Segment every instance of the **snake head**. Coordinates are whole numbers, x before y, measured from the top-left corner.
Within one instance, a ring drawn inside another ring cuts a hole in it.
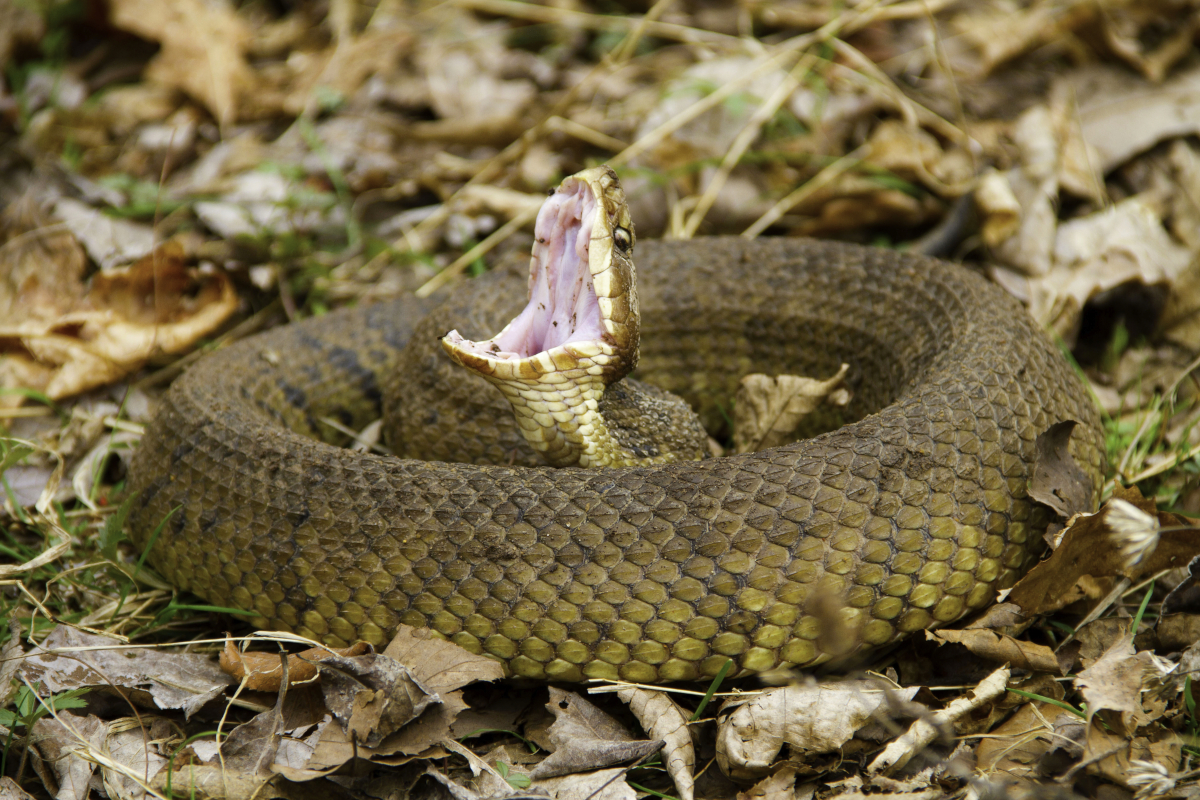
[[[497,386],[510,401],[526,439],[553,464],[589,466],[614,463],[592,453],[607,449],[605,424],[598,413],[606,387],[624,378],[637,365],[640,319],[632,254],[635,238],[627,201],[614,170],[602,165],[567,178],[547,199],[538,215],[528,283],[529,303],[499,334],[485,341],[469,341],[453,330],[441,340],[451,359]]]

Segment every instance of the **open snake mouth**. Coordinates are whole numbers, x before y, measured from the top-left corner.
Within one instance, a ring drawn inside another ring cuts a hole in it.
[[[519,361],[569,345],[600,342],[606,334],[605,318],[598,300],[593,276],[608,269],[607,263],[592,263],[593,249],[597,251],[597,262],[608,259],[609,248],[592,248],[593,239],[611,238],[594,192],[585,181],[569,180],[544,203],[537,218],[530,270],[529,301],[521,313],[492,339],[476,342],[466,340],[454,330],[444,340],[464,355],[470,354],[489,361]]]

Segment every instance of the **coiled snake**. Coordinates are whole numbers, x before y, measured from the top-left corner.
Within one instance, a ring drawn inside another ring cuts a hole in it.
[[[642,338],[639,377],[687,399],[710,430],[718,429],[742,374],[753,372],[825,376],[850,363],[850,424],[807,440],[757,453],[692,462],[600,469],[505,466],[511,442],[487,419],[467,423],[465,438],[502,465],[452,464],[386,457],[344,449],[328,418],[357,430],[381,414],[384,390],[430,305],[414,298],[342,311],[270,331],[204,358],[170,388],[134,459],[131,483],[139,495],[130,518],[135,540],[143,547],[164,521],[149,560],[168,580],[217,604],[253,611],[258,626],[295,631],[333,645],[386,642],[398,623],[428,627],[468,649],[500,659],[514,676],[570,681],[599,677],[654,682],[701,679],[733,660],[740,674],[786,665],[810,666],[951,621],[988,604],[1035,559],[1049,515],[1026,494],[1035,438],[1056,421],[1077,420],[1070,448],[1098,491],[1105,457],[1098,417],[1080,380],[1016,301],[963,267],[895,251],[805,240],[714,238],[637,244]],[[523,279],[502,270],[467,284],[451,301],[461,314],[505,320],[521,307]],[[496,401],[500,393],[463,371],[464,390],[436,395],[411,418],[432,432],[461,412],[464,396]],[[831,597],[848,646],[829,646],[830,614],[816,608]],[[467,321],[453,322],[470,335],[491,335]],[[414,362],[446,359],[435,350]]]

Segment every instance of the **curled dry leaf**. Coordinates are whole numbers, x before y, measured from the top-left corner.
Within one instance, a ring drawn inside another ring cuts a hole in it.
[[[161,770],[152,782],[153,788],[163,796],[167,796],[168,784],[175,796],[186,797],[190,800],[310,800],[314,797],[341,795],[340,787],[330,782],[299,784],[289,782],[279,775],[269,776],[255,776],[230,772],[218,765],[213,766],[194,764],[189,764],[172,771]]]
[[[1008,667],[1001,667],[981,681],[969,695],[959,697],[943,709],[926,718],[915,721],[906,733],[888,745],[869,767],[869,772],[892,771],[902,768],[936,738],[943,726],[949,726],[966,714],[996,699],[1004,693],[1011,673]]]
[[[792,375],[781,375],[773,377],[757,373],[744,376],[735,400],[734,445],[736,453],[748,453],[784,444],[794,438],[801,421],[823,404],[841,407],[849,403],[852,396],[844,381],[850,365],[843,364],[836,375],[824,381]]]
[[[0,306],[5,306],[4,285],[14,286],[0,330],[0,387],[22,387],[40,391],[55,400],[115,381],[140,367],[153,354],[182,352],[223,323],[237,308],[238,298],[231,281],[223,273],[203,274],[186,266],[184,247],[173,239],[130,267],[95,275],[85,295],[77,276],[58,284],[52,293],[36,281],[22,280],[9,270],[22,264],[0,257]],[[68,246],[63,253],[75,252]]]
[[[402,625],[381,656],[407,675],[396,687],[407,687],[405,691],[425,691],[436,701],[423,704],[415,703],[421,709],[416,718],[396,726],[392,722],[378,730],[393,730],[382,738],[369,738],[356,734],[356,740],[340,725],[326,726],[307,765],[310,770],[334,769],[354,758],[368,759],[380,763],[399,764],[436,747],[436,752],[445,753],[438,744],[451,735],[451,729],[461,713],[468,709],[460,688],[472,682],[489,682],[503,678],[502,666],[490,659],[472,654],[457,645],[434,637],[429,630]],[[379,696],[363,694],[364,707],[360,712],[357,699],[352,701],[352,730],[370,728],[375,724],[367,707],[377,708]]]
[[[1147,198],[1134,196],[1096,213],[1063,223],[1055,235],[1052,270],[1029,284],[1030,313],[1040,322],[1051,327],[1070,342],[1075,338],[1084,304],[1095,295],[1131,281],[1145,285],[1172,285],[1191,263],[1191,253],[1171,238],[1164,227],[1161,214]]]
[[[60,625],[24,659],[18,671],[20,676],[32,684],[40,684],[46,692],[55,693],[86,687],[103,690],[113,687],[122,688],[124,696],[142,704],[152,703],[159,709],[183,709],[188,718],[209,701],[222,694],[231,681],[208,657],[199,654],[171,653],[151,648],[129,647],[119,640],[82,632]]]
[[[327,707],[334,716],[355,738],[370,747],[376,747],[387,737],[418,717],[429,705],[441,703],[439,696],[416,680],[405,666],[382,654],[370,653],[354,657],[332,656],[322,660],[318,665],[323,675],[321,686]]]
[[[486,761],[461,744],[451,739],[446,739],[441,743],[444,748],[466,760],[472,775],[476,778],[476,782],[481,794],[486,797],[504,796],[511,790],[511,786],[501,774]]]
[[[1075,420],[1066,420],[1054,424],[1038,436],[1035,443],[1034,463],[1028,491],[1031,498],[1048,506],[1064,519],[1070,518],[1073,514],[1093,510],[1093,489],[1092,482],[1069,453],[1069,444],[1072,433],[1078,424]]]
[[[688,717],[667,693],[635,688],[618,690],[618,697],[627,704],[644,729],[652,738],[662,740],[664,744],[661,757],[676,786],[680,800],[692,800],[694,783],[695,751],[688,723]]]
[[[537,780],[578,772],[588,771],[629,761],[637,761],[661,749],[664,742],[635,739],[626,728],[604,711],[577,694],[551,686],[549,690],[550,700],[545,707],[556,717],[548,732],[555,751],[533,770],[531,777]]]
[[[1156,511],[1154,502],[1142,497],[1136,487],[1126,488],[1117,485],[1113,497],[1127,502],[1158,519],[1160,528],[1157,548],[1136,565],[1128,564],[1117,542],[1111,537],[1108,519],[1112,506],[1109,502],[1096,514],[1077,517],[1063,533],[1060,543],[1050,557],[1036,565],[1014,586],[1006,599],[1018,605],[1027,617],[1053,612],[1073,601],[1075,585],[1086,576],[1093,578],[1123,576],[1134,580],[1168,568],[1184,566],[1200,552],[1200,538],[1187,528],[1187,523],[1173,514]]]
[[[767,773],[785,742],[800,750],[816,753],[830,752],[839,748],[895,699],[910,701],[916,693],[917,688],[894,688],[875,681],[860,680],[818,684],[814,682],[768,690],[756,697],[738,704],[727,716],[722,709],[717,738],[717,761],[726,774],[736,779],[758,779]]]
[[[981,220],[981,235],[988,246],[994,248],[1014,234],[1019,227],[1022,214],[1021,207],[1007,178],[992,168],[982,176],[974,192],[974,198]]]
[[[967,629],[963,630],[948,630],[926,631],[927,638],[934,641],[961,644],[974,654],[988,660],[1007,664],[1014,668],[1038,672],[1062,673],[1054,652],[1047,646],[1019,640],[1007,635],[984,629]]]
[[[278,692],[282,684],[283,668],[278,653],[256,652],[243,652],[236,647],[228,638],[219,658],[219,663],[222,670],[238,681],[246,681],[245,688],[252,691]],[[355,657],[371,652],[371,646],[363,641],[348,648],[336,649],[312,648],[287,656],[289,687],[315,680],[318,674],[316,663],[332,656]]]
[[[993,630],[1018,627],[1029,621],[1021,612],[1020,607],[1013,603],[1006,602],[997,604],[991,607],[979,618],[966,627],[969,629],[988,629]]]
[[[1191,616],[1196,616],[1200,609],[1200,555],[1189,561],[1187,576],[1171,590],[1163,600],[1161,610],[1161,615],[1170,615],[1175,614]]]
[[[247,776],[270,776],[281,744],[285,726],[283,712],[287,692],[286,688],[276,697],[276,703],[272,708],[258,714],[249,721],[237,726],[221,744],[220,749],[222,757],[221,766],[232,773]],[[288,681],[289,677],[285,672],[284,681]]]
[[[1052,731],[1046,735],[1052,745],[1039,766],[1043,773],[1048,765],[1057,771],[1066,763],[1085,768],[1086,772],[1132,789],[1130,778],[1135,774],[1134,761],[1144,761],[1174,765],[1179,763],[1181,742],[1176,734],[1156,724],[1146,727],[1136,735],[1129,735],[1102,725],[1096,719],[1090,724],[1076,715],[1065,712],[1056,712],[1053,721]]]
[[[438,744],[451,735],[451,728],[460,714],[469,708],[459,688],[473,682],[489,682],[503,678],[502,666],[492,660],[472,654],[457,645],[434,637],[429,630],[402,625],[381,656],[405,671],[404,686],[414,689],[418,687],[436,698],[436,702],[426,703],[418,716],[372,744],[360,735],[355,741],[341,725],[326,726],[307,765],[310,770],[333,769],[355,758],[369,759],[381,763],[403,763],[415,755],[432,751],[445,753]],[[364,707],[353,725],[370,727],[372,723]]]

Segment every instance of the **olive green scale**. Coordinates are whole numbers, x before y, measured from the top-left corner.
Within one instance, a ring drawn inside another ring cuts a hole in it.
[[[642,312],[641,379],[688,399],[712,432],[720,430],[741,376],[751,372],[826,377],[848,362],[853,400],[841,414],[854,422],[798,443],[748,455],[652,467],[588,470],[418,461],[351,452],[326,419],[357,430],[379,416],[407,345],[432,306],[412,298],[337,313],[267,332],[204,358],[171,387],[135,456],[130,483],[139,494],[130,518],[135,541],[143,546],[166,518],[149,560],[171,582],[216,604],[252,611],[259,627],[294,631],[337,647],[360,639],[384,645],[399,623],[431,628],[451,641],[504,662],[512,676],[569,681],[604,678],[653,683],[709,678],[731,658],[740,674],[851,657],[982,608],[1032,564],[1040,550],[1049,513],[1026,495],[1036,437],[1055,422],[1076,420],[1070,450],[1099,492],[1105,452],[1097,413],[1069,365],[1016,301],[962,266],[893,251],[803,240],[714,238],[682,242],[640,242],[635,253]],[[464,372],[417,408],[403,409],[429,436],[428,457],[447,460],[454,439],[476,443],[465,460],[512,464],[521,445],[496,389]],[[453,302],[482,316],[521,307],[524,285],[502,270],[467,284]],[[431,350],[408,361],[443,368]],[[830,600],[841,631],[831,631]]]

